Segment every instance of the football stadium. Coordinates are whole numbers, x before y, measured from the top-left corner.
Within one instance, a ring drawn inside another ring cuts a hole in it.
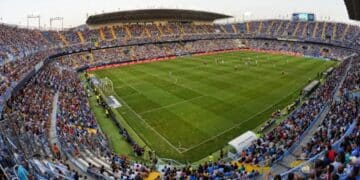
[[[163,179],[245,179],[290,179],[351,179],[360,179],[360,73],[360,3],[355,0],[341,1],[347,21],[339,22],[326,17],[319,18],[316,12],[297,12],[278,18],[263,17],[254,19],[245,19],[250,13],[245,11],[240,21],[231,12],[227,13],[189,8],[136,8],[86,15],[86,21],[68,28],[62,27],[66,17],[50,17],[50,28],[41,27],[41,15],[27,15],[27,26],[4,22],[0,21],[0,179],[64,179],[68,180],[87,179],[144,179],[148,180]],[[35,28],[28,25],[33,21],[39,24]],[[51,27],[56,23],[61,24],[61,28]],[[246,9],[247,2],[238,1]]]

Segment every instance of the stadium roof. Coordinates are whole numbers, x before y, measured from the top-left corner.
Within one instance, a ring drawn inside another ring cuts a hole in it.
[[[355,20],[360,20],[360,1],[358,0],[345,0],[345,3],[348,11],[349,17],[350,19]]]
[[[203,11],[190,10],[178,9],[145,9],[141,10],[136,10],[122,11],[107,13],[96,15],[89,16],[85,24],[91,25],[95,25],[117,23],[125,23],[140,22],[163,21],[171,21],[184,22],[201,21],[212,22],[217,19],[230,18],[231,16],[226,15],[222,14]]]

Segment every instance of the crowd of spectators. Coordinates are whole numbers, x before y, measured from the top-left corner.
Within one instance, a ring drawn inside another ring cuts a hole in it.
[[[352,63],[352,67],[350,69],[346,78],[344,82],[344,84],[341,89],[342,94],[346,95],[348,92],[355,91],[360,89],[360,70],[359,72],[360,66],[360,60],[358,59]]]
[[[63,150],[74,158],[80,157],[80,152],[85,150],[93,152],[93,156],[107,156],[111,161],[111,170],[104,170],[104,167],[96,167],[90,163],[88,167],[88,173],[97,177],[111,177],[120,179],[132,178],[133,180],[135,176],[146,177],[149,172],[148,168],[139,164],[135,166],[129,163],[125,157],[120,157],[111,153],[109,149],[106,140],[99,131],[94,117],[89,106],[86,93],[75,71],[58,66],[56,62],[45,66],[43,70],[30,80],[22,90],[8,102],[4,112],[3,121],[7,122],[1,124],[1,136],[0,141],[1,145],[0,162],[2,168],[5,168],[7,174],[27,177],[44,178],[52,178],[61,176],[76,179],[80,177],[76,171],[72,171],[69,166],[63,163],[57,144],[49,145],[49,129],[55,94],[58,92],[59,96],[58,113],[56,124],[57,134]],[[9,151],[7,147],[12,147],[16,153],[21,153],[23,157],[19,162],[14,161],[14,153]],[[49,167],[49,162],[45,159],[52,159],[51,165],[56,167]],[[14,173],[14,168],[21,169],[21,174],[16,169]],[[40,160],[33,159],[39,156]]]
[[[358,88],[358,82],[355,82],[359,72],[358,66],[359,62],[359,57],[353,59],[349,65],[348,71],[340,88],[339,89],[339,93],[336,93],[329,110],[322,122],[315,132],[308,143],[301,148],[300,160],[306,160],[310,159],[309,162],[297,170],[285,175],[294,179],[302,179],[306,178],[311,179],[358,179],[360,176],[360,170],[359,172],[360,162],[359,126],[360,120],[360,99],[356,97],[347,96],[346,90],[351,91]],[[354,129],[351,128],[355,125]]]
[[[65,56],[60,57],[55,60],[59,62],[63,65],[73,68],[78,68],[86,66],[97,66],[114,63],[117,63],[125,61],[151,59],[183,55],[216,51],[225,50],[229,50],[238,48],[238,45],[235,40],[199,40],[199,41],[180,43],[149,44],[142,45],[136,46],[129,46],[96,50],[89,52],[85,52],[72,54]]]
[[[4,24],[0,24],[0,60],[1,68],[0,95],[2,95],[6,90],[14,82],[21,78],[30,69],[24,67],[34,67],[37,63],[50,54],[54,54],[64,52],[75,52],[81,49],[95,49],[99,47],[110,47],[122,45],[149,42],[180,40],[189,40],[209,38],[213,39],[227,37],[227,38],[252,37],[263,37],[308,40],[318,42],[322,42],[354,48],[359,46],[360,37],[359,28],[355,26],[341,23],[323,22],[297,22],[281,20],[265,20],[263,21],[253,21],[233,24],[199,25],[179,23],[159,24],[132,24],[112,26],[106,26],[94,29],[83,26],[62,31],[46,31],[32,30]],[[339,48],[328,47],[324,48],[320,45],[304,45],[294,42],[255,42],[255,40],[249,43],[249,47],[258,47],[280,51],[304,52],[304,55],[329,58],[341,58],[348,52],[343,49]],[[54,49],[46,55],[38,51],[43,51],[50,48]],[[142,58],[137,53],[135,59]],[[232,34],[238,34],[235,36],[227,36]]]
[[[358,26],[341,23],[333,22],[302,22],[286,20],[266,20],[264,21],[252,21],[241,23],[234,24],[238,33],[241,33],[246,36],[259,37],[284,38],[291,39],[304,40],[308,40],[318,42],[324,42],[347,46],[351,45],[359,34],[359,28]],[[234,31],[231,26],[232,25],[226,24],[225,28],[228,33],[234,33]]]
[[[57,82],[54,82],[55,78],[50,67],[49,70],[40,72],[33,78],[27,84],[19,93],[10,99],[4,109],[3,118],[6,122],[4,131],[14,143],[21,147],[28,156],[39,154],[46,156],[52,156],[47,145],[48,133],[48,129],[52,107],[54,92]]]
[[[64,69],[59,70],[59,82],[58,86],[59,96],[59,110],[57,114],[57,132],[59,138],[67,152],[71,154],[75,157],[79,155],[79,152],[84,148],[93,152],[97,155],[109,153],[107,142],[100,133],[94,116],[91,110],[87,99],[87,95],[75,71]]]
[[[337,149],[332,148],[332,144],[328,144],[328,146],[324,150],[324,154],[319,158],[314,161],[314,162],[304,166],[299,170],[288,174],[282,178],[293,179],[327,179],[352,180],[359,179],[360,175],[360,133],[360,124],[359,117],[353,121],[357,124],[356,125],[351,134],[345,137]],[[273,178],[276,179],[281,179],[281,176],[278,175]]]
[[[37,30],[32,30],[4,24],[0,24],[0,63],[8,59],[12,60],[16,58],[21,58],[40,50],[46,48],[50,45],[46,38],[43,37],[41,31]]]
[[[359,111],[360,103],[359,99],[349,100],[344,99],[339,102],[333,102],[329,111],[322,123],[318,128],[316,132],[312,136],[311,141],[306,144],[302,149],[302,153],[299,159],[307,159],[311,158],[326,149],[329,145],[333,144],[342,137],[347,130],[353,122],[359,120],[360,116]]]
[[[270,40],[260,40],[252,39],[247,41],[248,48],[262,50],[267,50],[281,52],[291,52],[305,56],[316,57],[320,58],[333,59],[341,60],[346,58],[353,53],[351,50],[329,46],[324,45],[312,44],[297,42],[278,41]]]
[[[10,88],[11,83],[7,77],[3,75],[0,74],[0,94],[4,93],[7,89],[9,86]]]
[[[1,67],[1,71],[0,73],[4,76],[11,82],[15,82],[19,80],[33,67],[38,63],[48,57],[48,53],[46,52],[38,52],[40,53],[33,54],[29,56],[28,56],[20,61],[12,61],[2,66]],[[26,67],[28,68],[23,68]]]
[[[185,23],[171,23],[162,25],[148,24],[130,24],[121,26],[103,27],[105,28],[93,29],[83,28],[79,30],[72,30],[60,33],[72,44],[76,44],[81,43],[78,33],[80,31],[86,43],[97,42],[104,46],[120,44],[120,42],[148,38],[155,40],[164,40],[175,37],[184,38],[198,37],[200,35],[212,35],[211,37],[215,38],[223,34],[238,34],[238,37],[259,37],[276,38],[304,40],[308,40],[316,42],[322,42],[350,47],[359,44],[355,42],[359,39],[359,27],[342,23],[324,22],[301,22],[282,20],[265,20],[263,21],[253,21],[240,23],[220,25],[196,25]],[[56,37],[49,37],[52,41],[55,39],[61,40],[52,33]],[[111,29],[118,40],[113,39]],[[106,38],[101,38],[103,33]],[[47,33],[48,37],[50,33]]]
[[[75,29],[70,29],[68,30],[59,32],[59,36],[63,37],[65,39],[60,39],[63,41],[65,40],[67,43],[72,45],[75,44],[81,44],[81,40],[77,32],[79,32]]]
[[[262,21],[254,21],[231,24],[207,25],[197,25],[185,23],[172,23],[159,25],[153,24],[130,24],[119,26],[109,26],[93,29],[87,27],[75,28],[64,31],[47,31],[31,30],[3,24],[0,25],[0,63],[7,59],[13,59],[19,56],[24,57],[41,49],[49,48],[55,46],[70,46],[79,47],[75,45],[86,43],[98,43],[103,46],[114,45],[133,39],[150,38],[158,41],[160,36],[162,40],[176,36],[179,37],[206,35],[212,34],[214,39],[221,34],[238,34],[242,37],[262,37],[279,38],[277,37],[305,40],[311,40],[317,42],[324,42],[347,46],[354,45],[360,39],[359,31],[359,27],[342,23],[324,22],[301,22],[281,20],[266,20]]]
[[[346,59],[352,52],[352,51],[340,48],[331,47],[331,46],[309,44],[303,43],[285,42],[266,40],[247,40],[242,42],[231,39],[223,39],[221,40],[202,40],[178,43],[147,44],[141,45],[128,46],[95,50],[77,53],[59,57],[57,61],[64,65],[75,68],[80,68],[86,66],[98,66],[128,61],[150,59],[191,54],[225,50],[237,49],[241,47],[245,47],[257,50],[264,50],[278,52],[289,53],[289,52],[300,55],[307,56],[331,59]]]
[[[224,162],[219,160],[215,162],[206,162],[197,166],[197,168],[190,166],[183,167],[179,168],[169,165],[164,166],[161,171],[161,179],[189,179],[193,180],[198,179],[238,179],[242,180],[251,179],[259,175],[259,172],[253,170],[250,172],[246,171],[244,165],[240,165],[240,166],[236,163]]]
[[[96,66],[127,61],[132,61],[236,49],[243,46],[253,49],[295,53],[303,55],[333,59],[344,59],[354,52],[346,49],[323,45],[285,41],[248,39],[241,43],[234,39],[218,39],[230,34],[236,34],[235,38],[244,37],[263,37],[304,40],[329,43],[346,47],[356,48],[360,46],[360,27],[340,23],[322,22],[297,22],[278,20],[270,20],[221,25],[167,24],[162,25],[148,24],[131,24],[122,26],[102,27],[98,29],[91,29],[84,27],[62,31],[48,31],[30,30],[0,23],[0,97],[8,89],[13,86],[38,64],[52,55],[66,51],[74,52],[83,49],[103,47],[107,49],[90,50],[56,58],[57,63],[48,64],[38,73],[16,94],[6,103],[2,118],[7,121],[1,125],[1,144],[0,165],[8,167],[18,166],[24,173],[31,168],[24,164],[11,161],[12,156],[3,142],[8,141],[22,152],[25,159],[35,155],[48,158],[55,157],[54,162],[65,169],[58,168],[55,173],[76,176],[62,161],[60,156],[50,150],[52,145],[48,144],[49,125],[55,94],[59,95],[56,129],[63,150],[75,158],[81,156],[81,151],[89,151],[96,156],[105,157],[111,162],[111,170],[91,164],[88,165],[88,173],[98,176],[110,176],[114,178],[128,178],[133,179],[146,177],[150,171],[149,168],[138,163],[129,163],[125,157],[120,157],[111,153],[106,140],[99,130],[87,99],[87,93],[74,70],[86,66]],[[304,158],[310,158],[326,148],[330,144],[340,138],[355,118],[359,122],[359,100],[344,99],[331,104],[333,93],[341,79],[349,62],[346,60],[332,73],[324,84],[301,106],[269,133],[265,134],[240,154],[240,162],[258,164],[262,162],[270,164],[280,158],[298,139],[326,105],[331,105],[331,109],[312,140],[304,149]],[[163,169],[162,174],[163,178],[186,178],[195,179],[205,177],[216,179],[226,178],[245,179],[253,177],[258,172],[246,172],[243,167],[219,161],[204,164],[195,169],[188,167],[178,169],[169,166]],[[351,176],[358,166],[354,166],[353,159],[359,157],[359,134],[355,133],[346,138],[343,145],[343,151],[338,152],[337,158],[327,159],[321,164],[322,172],[327,165],[329,174],[341,176],[346,172],[346,177]],[[343,94],[359,88],[359,61],[351,67],[341,90]],[[170,41],[175,39],[184,41],[178,42],[158,43],[136,45],[145,42]],[[127,45],[128,42],[130,46],[106,48],[121,45]],[[208,37],[212,40],[200,40]],[[333,160],[335,165],[329,165]]]
[[[20,178],[43,178],[58,177],[62,175],[69,177],[76,176],[77,172],[70,170],[69,166],[60,160],[54,160],[48,161],[45,159],[52,159],[53,155],[51,152],[49,144],[49,128],[55,91],[58,87],[59,81],[57,70],[51,66],[46,66],[44,70],[35,75],[16,96],[14,96],[8,101],[4,111],[1,126],[1,135],[0,142],[1,146],[0,161],[1,166],[8,172],[7,175],[16,175]]]
[[[307,101],[303,103],[300,107],[293,112],[270,132],[264,135],[254,142],[246,149],[239,154],[239,162],[242,162],[256,164],[263,163],[267,165],[270,165],[277,160],[282,157],[287,150],[300,138],[302,134],[317,117],[324,108],[332,100],[335,88],[338,86],[339,82],[344,74],[349,63],[349,60],[345,60],[327,79],[327,81],[311,95]]]
[[[150,171],[148,167],[138,163],[129,163],[128,159],[124,156],[119,156],[111,152],[106,139],[101,132],[100,132],[88,102],[88,94],[75,71],[66,67],[61,67],[58,63],[54,63],[49,65],[55,69],[52,73],[55,74],[57,84],[56,89],[59,95],[58,104],[58,109],[56,125],[56,132],[62,148],[72,158],[78,159],[79,158],[87,159],[90,157],[84,157],[87,152],[89,152],[88,156],[94,156],[90,158],[103,159],[105,160],[101,162],[107,163],[107,165],[91,164],[95,161],[88,160],[89,164],[86,165],[87,169],[86,172],[90,175],[97,178],[118,179],[142,179],[148,176]]]
[[[17,178],[22,180],[25,179],[60,179],[64,178],[71,179],[78,179],[82,177],[79,172],[74,169],[70,168],[69,164],[62,160],[53,159],[49,158],[45,158],[38,156],[27,157],[23,154],[21,147],[13,144],[8,138],[6,134],[0,133],[0,168],[0,179],[15,179]]]
[[[330,109],[322,123],[318,128],[316,132],[312,136],[311,141],[304,146],[302,153],[300,157],[302,159],[307,159],[311,158],[326,149],[329,145],[333,144],[342,137],[347,130],[353,122],[360,120],[360,115],[359,111],[360,105],[360,101],[357,97],[353,98],[349,98],[344,91],[352,90],[358,87],[360,83],[355,79],[358,77],[359,69],[358,70],[359,62],[359,58],[355,58],[350,64],[350,68],[348,72],[340,89],[339,100],[332,102]]]

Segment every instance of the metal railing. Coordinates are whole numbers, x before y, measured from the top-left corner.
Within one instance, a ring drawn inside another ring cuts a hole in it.
[[[317,155],[302,163],[296,167],[287,171],[282,174],[281,175],[282,178],[286,178],[287,175],[291,173],[298,172],[303,173],[301,174],[306,175],[300,170],[304,167],[309,165],[314,164],[315,161],[320,158],[325,154],[326,150],[324,150],[318,154]],[[345,137],[349,136],[352,133],[356,126],[357,122],[355,121],[354,121],[347,130],[341,138],[335,142],[332,146],[333,149],[338,150],[340,149],[340,146],[343,141],[344,141]]]

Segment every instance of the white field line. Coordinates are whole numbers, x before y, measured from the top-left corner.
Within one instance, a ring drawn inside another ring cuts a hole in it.
[[[222,100],[214,96],[209,95],[208,93],[197,90],[194,89],[181,84],[182,83],[175,83],[171,81],[166,78],[160,78],[163,76],[159,75],[155,75],[147,72],[141,71],[142,72],[149,75],[160,79],[168,82],[172,84],[174,84],[178,86],[183,87],[185,89],[186,89],[190,90],[199,94],[203,94],[201,95],[211,97],[213,98],[221,101]],[[179,79],[183,79],[185,78],[177,77]]]
[[[202,95],[200,96],[199,96],[189,99],[181,101],[171,104],[167,105],[157,108],[152,109],[142,112],[138,113],[141,115],[151,112],[152,112],[164,109],[170,107],[185,103],[192,101],[196,99],[202,98],[203,97],[207,97],[203,95]]]
[[[262,111],[255,114],[248,118],[244,121],[241,122],[226,130],[220,133],[205,140],[204,140],[198,144],[188,147],[185,151],[181,151],[181,153],[184,153],[201,145],[222,135],[238,127],[242,124],[252,119],[258,115],[263,113],[272,107],[285,99],[295,92],[296,91],[293,91],[286,96],[275,103],[270,105],[265,109]]]
[[[114,87],[114,89],[120,89],[128,86],[131,84],[125,84],[118,86]],[[138,83],[132,83],[132,85],[141,85],[145,83],[140,82],[136,82]],[[123,81],[122,80],[122,82],[123,82]],[[130,87],[131,87],[131,86],[130,85]]]
[[[116,95],[125,106],[129,108],[128,109],[134,113],[138,118],[144,122],[144,124],[154,132],[162,139],[171,147],[177,151],[179,153],[183,153],[168,140],[163,136],[156,130],[143,119],[141,115],[140,115],[135,111],[123,100],[115,93]],[[115,75],[115,78],[120,80],[121,81],[125,84],[128,84],[117,77]],[[132,87],[129,85],[131,88],[135,88],[133,87]],[[138,90],[134,89],[135,90],[139,92]]]
[[[116,79],[117,79],[124,83],[124,84],[128,86],[134,90],[138,93],[140,94],[142,93],[135,88],[135,87],[130,84],[128,84],[128,83],[124,81],[119,78],[118,79],[115,75]]]
[[[172,84],[175,84],[176,85],[184,88],[195,92],[199,94],[204,94],[205,96],[209,96],[208,94],[194,89],[180,84],[181,83],[175,83],[169,80],[161,78],[161,76],[159,75],[148,74],[155,77],[156,77],[160,79],[168,82]],[[179,79],[183,79],[184,78],[178,77]]]
[[[135,92],[131,94],[124,96],[122,96],[122,98],[126,98],[130,97],[134,95],[142,94],[142,93],[138,91],[138,90],[133,87],[133,85],[141,85],[146,83],[135,83],[131,85],[127,83],[126,84],[119,86],[118,86],[113,89],[120,89],[128,86],[128,87],[132,88]],[[126,83],[123,81],[122,81],[122,82]],[[114,92],[115,94],[115,91]]]
[[[126,106],[140,119],[153,131],[158,135],[168,144],[179,153],[184,153],[193,149],[197,147],[226,133],[236,128],[242,124],[250,120],[256,116],[260,114],[261,114],[288,97],[289,96],[295,92],[291,92],[286,96],[275,103],[270,105],[265,109],[262,111],[253,115],[245,120],[226,130],[201,142],[198,144],[191,146],[188,148],[178,148],[175,146],[170,142],[156,130],[150,125],[137,113],[123,100],[117,95],[118,97],[124,104]],[[180,84],[176,84],[176,85],[183,87],[183,88],[191,90],[200,94],[207,94]],[[123,81],[115,76],[115,77],[121,81],[125,84],[132,88],[139,93],[141,92],[129,84]],[[152,73],[143,72],[145,73],[158,78],[162,76],[151,74]],[[159,79],[161,79],[168,82],[175,84],[175,83],[172,82],[168,80],[161,78]],[[216,97],[210,96],[212,97],[217,99]],[[182,151],[180,149],[186,149]],[[204,95],[207,96],[209,95]]]
[[[256,114],[251,117],[250,116],[247,120],[235,125],[235,126],[222,132],[203,141],[196,145],[194,145],[188,148],[180,148],[180,149],[175,146],[157,131],[150,125],[137,113],[128,105],[127,105],[125,101],[123,100],[118,96],[118,97],[124,104],[126,106],[140,119],[152,130],[171,146],[174,149],[179,153],[184,153],[207,142],[218,137],[235,128],[251,119],[255,116],[262,113],[273,106],[272,104],[263,111]],[[175,84],[182,87],[184,87],[183,88],[191,90],[200,94],[205,94],[205,96],[209,96],[204,93],[186,86],[179,84]],[[171,83],[174,84],[173,82],[166,79],[161,78],[161,76],[159,75],[155,75],[150,73],[144,72],[144,73],[154,77],[159,78],[163,80]],[[120,79],[115,76],[115,78],[121,81],[126,85],[128,85],[128,83]],[[136,91],[140,93],[135,87],[129,85],[129,87],[133,88]],[[185,149],[183,151],[179,150],[181,149]],[[216,99],[218,98],[214,97],[212,98],[216,98]],[[280,99],[279,103],[281,101]]]

